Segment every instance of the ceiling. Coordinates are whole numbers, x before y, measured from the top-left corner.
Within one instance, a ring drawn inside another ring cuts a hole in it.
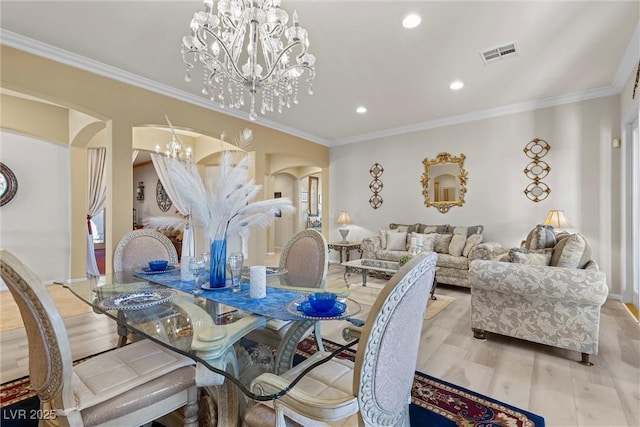
[[[637,66],[640,53],[638,29],[640,2],[634,1],[416,1],[302,1],[282,0],[282,7],[290,13],[297,9],[301,25],[309,31],[311,53],[317,57],[313,96],[306,95],[306,85],[302,83],[298,106],[258,118],[258,123],[288,132],[328,146],[360,141],[506,113],[618,93]],[[166,1],[20,1],[2,0],[0,4],[2,43],[172,95],[190,102],[219,109],[200,93],[199,72],[193,72],[193,82],[185,82],[180,47],[182,37],[190,32],[189,25],[193,12],[204,9],[200,0]],[[486,65],[479,53],[513,42],[517,44],[519,54]],[[423,24],[412,30],[403,29],[400,21],[410,12],[421,14]],[[449,84],[456,79],[466,84],[460,91],[449,90]],[[354,111],[362,104],[369,110],[363,115]],[[249,113],[232,112],[246,119]]]

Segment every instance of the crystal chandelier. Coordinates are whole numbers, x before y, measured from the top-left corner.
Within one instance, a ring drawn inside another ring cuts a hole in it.
[[[167,143],[165,152],[163,153],[167,157],[176,159],[180,161],[189,163],[192,162],[192,148],[184,144],[177,134],[174,128],[167,115],[164,116],[170,129],[172,134],[172,140]],[[155,152],[160,154],[160,145],[155,145]]]
[[[298,104],[298,79],[306,74],[309,95],[313,94],[312,81],[315,76],[315,56],[308,52],[309,42],[306,30],[299,25],[297,13],[293,13],[292,26],[286,27],[290,15],[280,7],[281,0],[217,0],[217,11],[214,11],[214,0],[204,0],[205,10],[196,12],[191,22],[192,35],[183,37],[182,54],[186,68],[185,81],[191,81],[190,71],[198,62],[202,64],[204,79],[202,93],[209,96],[210,100],[219,102],[221,107],[242,108],[245,102],[245,91],[250,97],[250,120],[256,120],[256,94],[261,93],[260,114],[276,111],[282,112],[283,106],[290,107],[292,102]]]

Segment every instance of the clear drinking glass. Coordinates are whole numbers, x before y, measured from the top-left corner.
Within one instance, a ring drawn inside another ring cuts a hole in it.
[[[238,292],[241,290],[240,281],[241,272],[243,265],[244,259],[242,253],[236,252],[238,253],[232,253],[228,258],[228,264],[231,275],[232,283],[232,292]]]
[[[205,264],[205,268],[208,272],[210,265],[210,252],[204,252],[201,254]]]
[[[203,257],[194,257],[189,260],[189,268],[194,277],[194,288],[192,292],[195,295],[199,295],[202,291],[200,287],[200,283],[199,278],[206,273],[205,264]]]

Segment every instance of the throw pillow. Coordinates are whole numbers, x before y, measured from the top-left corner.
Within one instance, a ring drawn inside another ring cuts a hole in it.
[[[438,227],[436,226],[425,226],[421,228],[420,233],[423,234],[428,234],[437,233],[438,231]]]
[[[434,245],[434,251],[438,253],[442,253],[447,254],[449,253],[449,246],[453,236],[452,234],[444,234],[436,233],[436,239]]]
[[[411,233],[415,231],[417,231],[418,225],[416,224],[404,224],[390,223],[389,225],[389,229],[392,230],[403,232]]]
[[[466,242],[466,235],[454,234],[450,242],[449,247],[449,254],[453,256],[461,256]]]
[[[418,233],[414,232],[411,236],[416,238],[419,242],[421,238],[423,243],[422,251],[433,251],[436,239],[436,233]]]
[[[559,267],[576,268],[584,269],[591,257],[591,249],[584,237],[578,234],[574,234],[562,239],[555,247],[554,246],[550,265]]]
[[[437,241],[437,234],[435,233],[426,233],[423,242],[423,247],[422,252],[428,251],[430,252],[434,251],[435,245],[436,239]]]
[[[450,231],[453,230],[453,234],[458,234],[466,236],[466,237],[477,234],[482,234],[483,229],[483,225],[475,225],[477,226],[463,227],[452,227],[454,228],[449,227],[448,232],[452,232]]]
[[[553,248],[556,244],[556,239],[554,231],[552,226],[548,226],[540,224],[530,231],[523,245],[524,249],[538,249]]]
[[[387,243],[387,230],[379,230],[380,235],[381,245],[382,249],[386,249]]]
[[[394,250],[399,251],[406,251],[406,240],[407,232],[387,232],[387,244],[386,249],[392,251]]]
[[[422,234],[439,233],[446,233],[447,231],[448,226],[447,224],[441,225],[432,225],[420,224],[419,222],[418,227],[417,232]]]
[[[472,248],[478,244],[482,242],[482,234],[474,234],[467,237],[465,246],[463,250],[462,255],[467,258]]]
[[[553,249],[551,248],[535,250],[531,250],[520,248],[512,248],[509,253],[509,262],[514,263],[526,264],[529,265],[546,266],[550,265]]]

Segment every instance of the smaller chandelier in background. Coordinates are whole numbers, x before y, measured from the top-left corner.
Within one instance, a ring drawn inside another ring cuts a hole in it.
[[[204,80],[202,92],[221,106],[239,109],[245,105],[245,94],[249,96],[251,121],[256,119],[256,95],[261,94],[260,114],[276,111],[281,113],[284,106],[289,107],[297,102],[299,79],[306,75],[309,96],[313,94],[312,81],[315,76],[315,57],[308,52],[309,42],[307,31],[299,25],[297,13],[293,12],[292,25],[288,27],[289,14],[280,7],[281,0],[219,0],[214,12],[214,0],[204,0],[205,10],[196,12],[191,22],[192,35],[183,37],[182,54],[186,68],[185,81],[191,81],[190,70],[198,63],[202,63]]]
[[[185,147],[180,140],[178,140],[174,137],[171,141],[167,143],[166,149],[164,153],[168,157],[173,158],[185,162],[192,162],[192,151],[191,147]],[[156,145],[155,150],[156,153],[160,153],[160,145]]]

